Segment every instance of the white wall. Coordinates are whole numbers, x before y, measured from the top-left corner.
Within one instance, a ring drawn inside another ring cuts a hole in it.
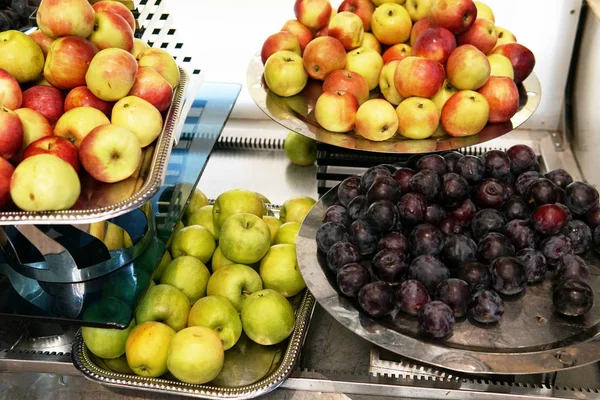
[[[294,0],[169,0],[166,9],[174,18],[174,25],[185,44],[185,53],[194,57],[197,67],[203,70],[205,80],[213,81],[245,83],[247,65],[251,57],[260,49],[265,38],[272,33],[279,31],[285,20],[294,18],[293,8]],[[519,41],[531,49],[536,56],[535,72],[541,81],[542,89],[542,101],[536,113],[524,127],[532,129],[544,129],[553,130],[558,129],[567,73],[581,4],[581,0],[486,0],[495,12],[497,24],[512,31]],[[265,118],[244,87],[233,113],[233,118]],[[332,4],[337,6],[342,0],[333,0]]]

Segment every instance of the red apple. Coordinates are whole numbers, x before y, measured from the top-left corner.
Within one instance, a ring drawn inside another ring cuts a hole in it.
[[[102,11],[94,13],[94,28],[88,40],[97,45],[100,50],[111,48],[119,48],[130,52],[133,48],[134,42],[134,34],[132,29],[126,20],[119,15],[111,12]]]
[[[338,12],[348,11],[353,13],[359,16],[363,23],[364,30],[365,32],[370,31],[371,27],[371,18],[375,8],[374,4],[369,0],[344,0],[338,8]]]
[[[466,44],[459,46],[453,51],[448,59],[446,66],[446,72],[450,83],[456,88],[460,90],[476,90],[483,86],[488,79],[491,73],[491,67],[488,59],[486,55],[474,46]]]
[[[477,18],[477,8],[473,0],[434,0],[429,10],[428,19],[432,27],[442,27],[447,29],[454,34],[458,35],[468,30]]]
[[[317,121],[321,127],[332,132],[348,132],[354,128],[355,116],[359,106],[357,99],[353,95],[348,92],[335,91],[324,91],[318,99],[315,106],[315,116]]]
[[[517,87],[513,80],[509,77],[491,76],[483,87],[478,90],[487,100],[489,107],[489,122],[496,123],[509,121],[512,116],[517,112],[519,104],[519,95]]]
[[[33,142],[27,146],[23,154],[23,160],[29,157],[40,154],[52,154],[62,159],[71,165],[72,165],[77,173],[79,170],[79,159],[77,147],[66,138],[55,136],[45,136]]]
[[[13,111],[0,105],[0,157],[7,159],[10,159],[20,151],[23,141],[23,127],[19,116]]]
[[[5,210],[10,203],[11,198],[10,195],[10,183],[11,177],[14,171],[13,165],[2,157],[0,157],[0,211]]]
[[[456,47],[456,40],[453,34],[448,30],[444,28],[431,28],[419,35],[412,48],[412,54],[416,56],[427,58],[438,62],[444,65],[450,55]]]
[[[445,75],[443,66],[436,61],[425,58],[411,56],[401,60],[396,69],[394,77],[394,83],[398,91],[403,98],[415,96],[419,97],[430,98],[438,92],[444,81]]]
[[[337,14],[330,20],[328,27],[328,35],[337,39],[340,41],[346,50],[351,50],[360,46],[363,40],[364,34],[364,30],[363,23],[359,16],[349,11],[344,11]]]
[[[343,69],[346,63],[346,52],[341,42],[337,39],[330,36],[323,36],[312,40],[307,46],[304,52],[303,59],[303,64],[309,76],[314,79],[323,80],[333,71]]]
[[[313,39],[313,35],[311,31],[298,20],[288,20],[281,29],[281,31],[285,31],[290,33],[294,35],[298,40],[300,47],[301,51],[303,52],[308,43]]]
[[[412,50],[410,46],[404,43],[400,43],[390,47],[382,54],[382,58],[385,64],[386,64],[394,60],[401,60],[411,55]]]
[[[29,36],[37,43],[42,50],[42,51],[45,57],[48,53],[52,44],[55,40],[55,39],[50,37],[46,35],[40,30],[38,29],[30,34]]]
[[[23,92],[23,97],[22,108],[30,108],[37,111],[45,117],[53,127],[64,112],[64,99],[62,93],[54,87],[42,85],[31,87]]]
[[[308,28],[318,30],[328,25],[331,16],[332,10],[331,6],[328,0],[296,0],[294,7],[294,12],[297,19]]]
[[[281,31],[271,35],[267,38],[263,44],[261,51],[261,58],[263,65],[265,64],[267,59],[273,54],[278,51],[282,51],[284,50],[291,51],[299,55],[303,55],[302,54],[301,48],[298,40],[294,34],[285,31]]]
[[[525,80],[531,73],[535,65],[535,56],[528,48],[518,43],[507,43],[495,48],[492,53],[495,54],[500,54],[506,56],[511,62],[514,72],[514,81],[518,84]]]
[[[489,54],[496,45],[498,39],[494,23],[490,19],[477,18],[469,30],[458,36],[457,40],[459,45],[466,44],[470,44],[476,47],[485,54]]]
[[[136,28],[135,18],[132,12],[122,3],[118,1],[103,0],[96,3],[92,6],[96,13],[101,12],[110,12],[118,15],[122,17],[129,25],[134,32]]]
[[[414,23],[414,24],[411,30],[410,39],[410,44],[412,47],[420,35],[430,28],[431,28],[428,18],[423,18]]]
[[[66,112],[74,108],[87,106],[95,108],[101,111],[110,118],[113,105],[113,103],[102,100],[97,97],[85,86],[79,86],[70,91],[65,98],[64,105],[64,111]],[[141,67],[145,69],[150,67]]]
[[[85,85],[85,76],[91,61],[99,49],[89,41],[85,39],[73,36],[68,36],[59,38],[53,43],[47,56],[44,68],[44,76],[51,85],[59,89],[69,90],[75,87]]]
[[[324,81],[322,86],[322,90],[335,92],[336,91],[349,93],[355,96],[358,102],[359,106],[361,105],[369,99],[369,90],[368,85],[364,77],[355,72],[347,70],[336,70],[328,75]]]
[[[128,95],[136,96],[142,98],[150,103],[161,112],[166,111],[169,107],[171,103],[173,91],[171,86],[153,67],[139,67],[134,84]]]
[[[452,136],[459,137],[470,136],[478,133],[484,128],[488,121],[489,109],[487,101],[483,95],[477,92],[470,90],[461,90],[450,97],[445,103],[441,112],[441,122],[445,131]]]
[[[13,76],[4,69],[0,68],[0,105],[9,109],[12,110],[16,109],[20,107],[22,103],[22,92],[19,84]]]

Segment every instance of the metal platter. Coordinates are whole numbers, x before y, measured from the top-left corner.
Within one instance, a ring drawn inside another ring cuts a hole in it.
[[[593,307],[585,316],[574,318],[562,317],[553,312],[551,296],[551,279],[547,277],[543,284],[528,287],[520,297],[505,297],[505,312],[501,322],[491,326],[484,326],[468,319],[457,321],[452,335],[446,341],[435,341],[427,339],[419,332],[416,319],[397,312],[388,317],[375,319],[360,311],[356,301],[341,295],[337,289],[334,278],[325,265],[320,264],[315,237],[326,209],[337,202],[337,186],[323,196],[312,209],[303,222],[297,241],[297,254],[299,266],[308,288],[323,308],[349,330],[380,347],[409,358],[440,367],[468,373],[485,374],[527,374],[551,372],[580,366],[600,360],[600,302],[596,301]],[[595,293],[596,299],[600,298],[600,261],[594,253],[584,256],[590,268],[591,276],[590,285]]]
[[[253,99],[260,109],[271,118],[286,128],[321,142],[348,149],[384,153],[414,154],[447,151],[479,144],[499,137],[515,129],[524,123],[536,111],[541,99],[541,87],[537,77],[534,72],[518,87],[520,96],[519,109],[510,121],[505,123],[488,123],[480,133],[472,136],[464,137],[451,137],[440,128],[440,133],[434,134],[431,138],[418,140],[406,139],[399,135],[382,142],[376,142],[365,139],[357,135],[353,131],[346,133],[335,133],[321,128],[316,121],[314,114],[314,106],[318,97],[322,92],[322,81],[310,80],[300,94],[286,98],[278,96],[269,90],[263,78],[264,67],[259,52],[250,61],[247,72],[247,83],[248,89]],[[378,97],[379,93],[372,91],[370,97]]]
[[[138,168],[131,177],[116,183],[101,183],[86,175],[81,175],[81,196],[73,208],[69,210],[42,212],[10,211],[0,212],[0,225],[39,224],[86,224],[117,217],[141,206],[153,197],[160,188],[164,180],[179,119],[182,115],[183,105],[189,81],[189,76],[183,68],[179,68],[180,76],[180,84],[174,89],[172,103],[164,119],[163,130],[154,143],[144,148],[142,152],[142,159]]]

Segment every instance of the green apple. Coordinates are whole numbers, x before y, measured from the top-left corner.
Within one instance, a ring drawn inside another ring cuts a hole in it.
[[[256,215],[260,217],[264,216],[264,204],[262,199],[257,193],[243,189],[233,189],[220,194],[215,201],[213,209],[213,218],[215,229],[220,232],[220,228],[229,217],[235,214],[242,213],[248,213]]]
[[[293,331],[295,323],[294,311],[291,305],[285,297],[275,290],[269,289],[265,289],[254,293],[247,298],[241,312],[241,317],[244,333],[253,341],[262,345],[273,345],[281,342],[287,338]]]
[[[182,382],[193,384],[202,384],[210,381],[216,377],[222,369],[224,361],[224,350],[221,340],[215,331],[209,328],[201,326],[193,326],[182,330],[173,337],[170,343],[168,350],[167,367],[170,373]]]
[[[215,251],[211,260],[211,268],[214,274],[217,270],[227,265],[235,264],[234,262],[228,259],[223,255],[219,246],[218,245]]]
[[[284,151],[290,161],[294,164],[304,166],[312,165],[316,161],[317,155],[317,144],[315,140],[299,134],[290,130],[284,142]]]
[[[188,297],[178,289],[172,286],[165,284],[160,284],[148,289],[144,297],[140,303],[136,311],[136,322],[139,324],[149,321],[162,321],[176,331],[185,328],[190,308],[190,303]]]
[[[174,238],[170,248],[172,256],[176,258],[182,255],[188,255],[197,258],[204,263],[207,263],[211,258],[216,248],[216,243],[214,238],[208,229],[200,225],[190,225],[180,230]]]
[[[241,213],[230,216],[221,227],[219,245],[224,256],[228,259],[240,264],[252,264],[258,262],[266,253],[270,245],[271,237],[269,226],[258,216],[248,213]]]
[[[261,199],[263,203],[263,216],[266,215],[268,215],[269,211],[267,205],[272,203],[270,201],[266,196],[258,192],[255,193],[261,198]]]
[[[125,352],[125,345],[129,334],[135,324],[133,319],[127,328],[122,330],[118,329],[103,328],[83,327],[81,329],[83,339],[85,344],[93,354],[104,359],[112,359],[122,356]]]
[[[228,350],[236,344],[241,335],[242,329],[241,321],[238,312],[230,301],[226,298],[222,296],[208,296],[198,300],[193,306],[189,313],[188,322],[188,326],[203,326],[213,329],[219,336],[223,344],[224,350]]]
[[[282,224],[282,222],[277,218],[273,216],[264,215],[262,220],[266,222],[266,223],[269,228],[271,237],[271,244],[275,244],[275,238],[278,230]]]
[[[205,194],[200,190],[196,188],[192,193],[189,202],[185,208],[184,215],[186,217],[188,217],[196,212],[201,208],[210,204]]]
[[[295,245],[296,241],[301,225],[300,223],[296,222],[287,222],[282,224],[278,230],[275,239],[274,244],[291,244]]]
[[[297,261],[295,244],[278,244],[271,247],[260,263],[259,273],[265,289],[273,289],[280,293],[286,297],[290,297],[294,296],[303,290],[306,286],[305,282],[300,272]]]
[[[117,358],[113,359],[103,359],[103,361],[109,370],[117,373],[128,374],[134,374],[134,372],[129,366],[125,354]]]
[[[202,207],[195,212],[189,215],[186,222],[186,225],[198,225],[203,226],[209,230],[209,231],[215,239],[218,239],[219,235],[215,228],[213,221],[212,213],[213,207],[211,204],[206,206]]]
[[[172,339],[176,333],[171,327],[160,322],[152,321],[139,324],[133,328],[127,339],[126,346],[126,356],[129,367],[138,375],[145,377],[159,377],[167,372],[167,361],[169,346]]]
[[[172,260],[171,253],[167,250],[165,250],[165,252],[162,257],[160,262],[153,274],[153,280],[157,282],[159,282],[167,266]]]
[[[44,65],[44,54],[36,42],[30,37],[22,32],[14,30],[8,30],[0,33],[0,68],[4,69],[20,83],[32,81],[37,79],[41,76]]]
[[[285,201],[281,208],[280,213],[280,219],[283,223],[290,222],[297,222],[301,224],[305,217],[316,202],[313,198],[306,196],[295,196]]]
[[[245,300],[251,293],[262,290],[262,281],[258,273],[253,269],[248,266],[240,264],[232,264],[223,267],[214,272],[208,281],[207,292],[207,296],[222,296],[227,298],[234,306],[238,312],[242,309]]]
[[[201,261],[194,257],[188,256],[179,256],[170,262],[163,274],[159,283],[173,286],[180,290],[183,294],[187,296],[192,305],[199,299],[205,296],[207,283],[210,276],[210,271]]]

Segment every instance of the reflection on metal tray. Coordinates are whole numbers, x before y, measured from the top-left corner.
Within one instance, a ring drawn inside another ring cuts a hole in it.
[[[499,137],[515,129],[525,122],[536,111],[541,99],[541,88],[537,76],[533,72],[519,87],[519,110],[507,123],[488,123],[481,132],[475,135],[464,137],[453,137],[446,134],[443,130],[441,135],[435,134],[431,138],[418,140],[406,139],[398,135],[388,140],[381,142],[376,142],[365,139],[356,134],[352,131],[347,133],[336,133],[325,130],[318,125],[314,116],[314,106],[318,97],[322,92],[322,82],[310,80],[300,94],[286,98],[278,96],[269,90],[263,78],[264,67],[259,52],[251,59],[247,73],[247,83],[248,89],[253,99],[261,110],[276,122],[289,129],[321,142],[353,150],[387,153],[411,154],[447,151],[479,144]],[[371,97],[379,95],[372,92]]]
[[[60,211],[38,212],[14,211],[0,212],[0,225],[33,224],[84,224],[104,220],[118,216],[137,208],[152,198],[161,187],[164,180],[171,152],[174,136],[182,110],[189,79],[187,72],[179,67],[180,77],[180,82],[174,92],[172,103],[164,120],[163,130],[154,143],[143,149],[141,162],[136,171],[131,177],[120,182],[109,184],[96,181],[87,175],[82,178],[82,192],[78,201],[73,209]]]
[[[458,322],[451,337],[444,341],[434,341],[424,338],[419,332],[416,319],[400,314],[393,314],[387,318],[374,319],[359,310],[355,302],[338,293],[335,282],[318,258],[315,236],[327,207],[337,202],[337,195],[335,187],[320,199],[304,220],[297,240],[297,253],[300,269],[309,289],[324,308],[339,322],[358,335],[385,349],[416,360],[452,370],[478,374],[525,374],[551,372],[583,365],[600,360],[600,341],[596,340],[600,329],[600,302],[596,302],[594,306],[585,316],[578,318],[568,318],[559,316],[553,312],[551,296],[551,279],[547,278],[543,284],[527,287],[523,295],[505,299],[505,313],[499,324],[485,327],[469,320]],[[600,296],[600,263],[596,254],[590,254],[585,256],[592,275],[590,284],[596,296]]]
[[[75,339],[72,350],[72,359],[75,367],[91,380],[106,385],[119,388],[133,388],[158,393],[183,395],[200,398],[211,399],[236,398],[250,398],[257,397],[272,391],[281,385],[289,375],[293,372],[299,358],[309,325],[315,302],[313,297],[306,289],[301,296],[301,301],[296,313],[296,321],[294,330],[289,339],[280,363],[265,376],[256,382],[245,386],[228,388],[207,385],[187,384],[170,378],[149,378],[112,372],[98,366],[93,360],[79,333]]]

